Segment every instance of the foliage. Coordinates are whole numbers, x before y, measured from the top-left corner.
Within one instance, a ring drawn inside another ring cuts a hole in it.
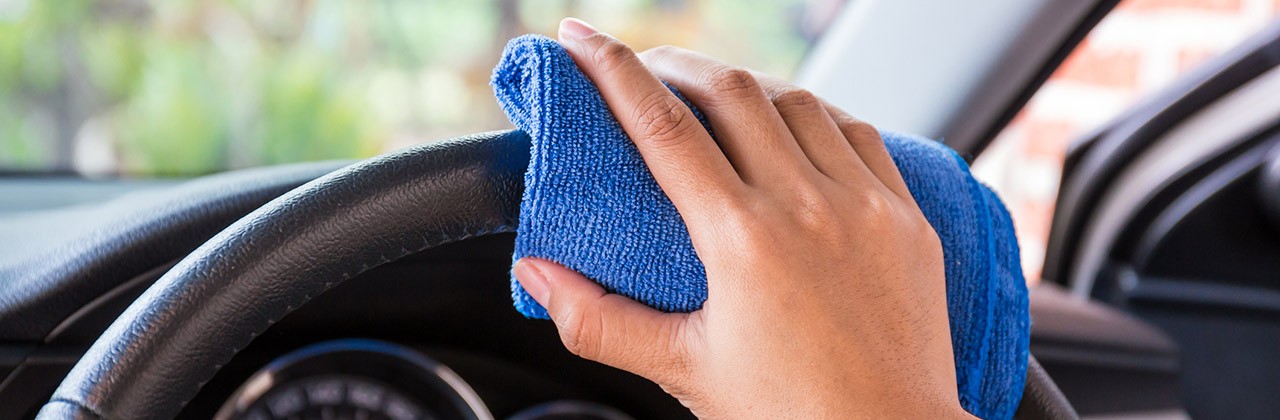
[[[691,47],[769,72],[789,73],[807,44],[788,17],[804,0],[766,1],[615,0],[584,2],[568,0],[448,0],[347,2],[335,0],[183,0],[179,1],[143,0],[0,0],[0,170],[77,171],[102,175],[185,176],[242,167],[300,161],[365,157],[392,148],[506,125],[489,93],[487,78],[506,38],[528,31],[551,33],[561,15],[583,16],[641,48],[667,43]]]

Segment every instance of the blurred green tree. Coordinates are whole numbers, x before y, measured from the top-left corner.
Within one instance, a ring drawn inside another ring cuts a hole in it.
[[[475,131],[505,127],[506,123],[488,91],[488,76],[507,38],[529,31],[551,34],[561,16],[581,16],[643,48],[668,43],[704,50],[733,62],[785,75],[797,64],[807,44],[791,17],[807,0],[445,0],[352,2],[337,0],[57,0],[0,0],[0,170],[99,171],[106,175],[143,176],[189,176],[233,168],[301,161],[366,157],[388,149]]]

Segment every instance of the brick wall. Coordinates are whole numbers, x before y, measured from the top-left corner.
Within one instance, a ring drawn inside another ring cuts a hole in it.
[[[1111,119],[1146,94],[1165,86],[1181,74],[1235,46],[1273,20],[1280,11],[1280,0],[1125,0],[1097,26],[975,164],[974,173],[1000,193],[1012,212],[1020,240],[1024,270],[1030,283],[1038,282],[1064,155],[1069,142]]]

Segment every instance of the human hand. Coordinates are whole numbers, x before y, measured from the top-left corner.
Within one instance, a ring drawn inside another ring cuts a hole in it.
[[[911,418],[968,417],[959,404],[947,313],[943,253],[938,237],[921,213],[875,129],[822,102],[812,94],[774,78],[754,74],[679,48],[662,47],[636,55],[619,41],[579,21],[567,18],[560,26],[560,41],[581,69],[598,86],[612,113],[636,144],[647,165],[686,223],[695,250],[707,270],[708,297],[702,309],[686,314],[659,312],[621,295],[611,294],[580,274],[549,261],[527,258],[517,262],[513,273],[530,295],[548,310],[566,347],[579,356],[633,372],[656,382],[700,417],[727,418]],[[675,86],[705,114],[718,136],[714,141],[684,104],[659,82],[658,77]]]

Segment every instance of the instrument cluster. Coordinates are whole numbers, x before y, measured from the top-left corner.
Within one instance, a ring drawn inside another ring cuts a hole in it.
[[[425,355],[408,348],[387,342],[361,339],[346,339],[315,344],[284,355],[253,374],[223,405],[214,418],[221,419],[400,419],[485,420],[494,418],[477,393],[453,370]],[[545,402],[522,410],[508,418],[516,420],[549,420],[556,419],[619,420],[632,418],[611,407],[583,401],[565,400]]]

